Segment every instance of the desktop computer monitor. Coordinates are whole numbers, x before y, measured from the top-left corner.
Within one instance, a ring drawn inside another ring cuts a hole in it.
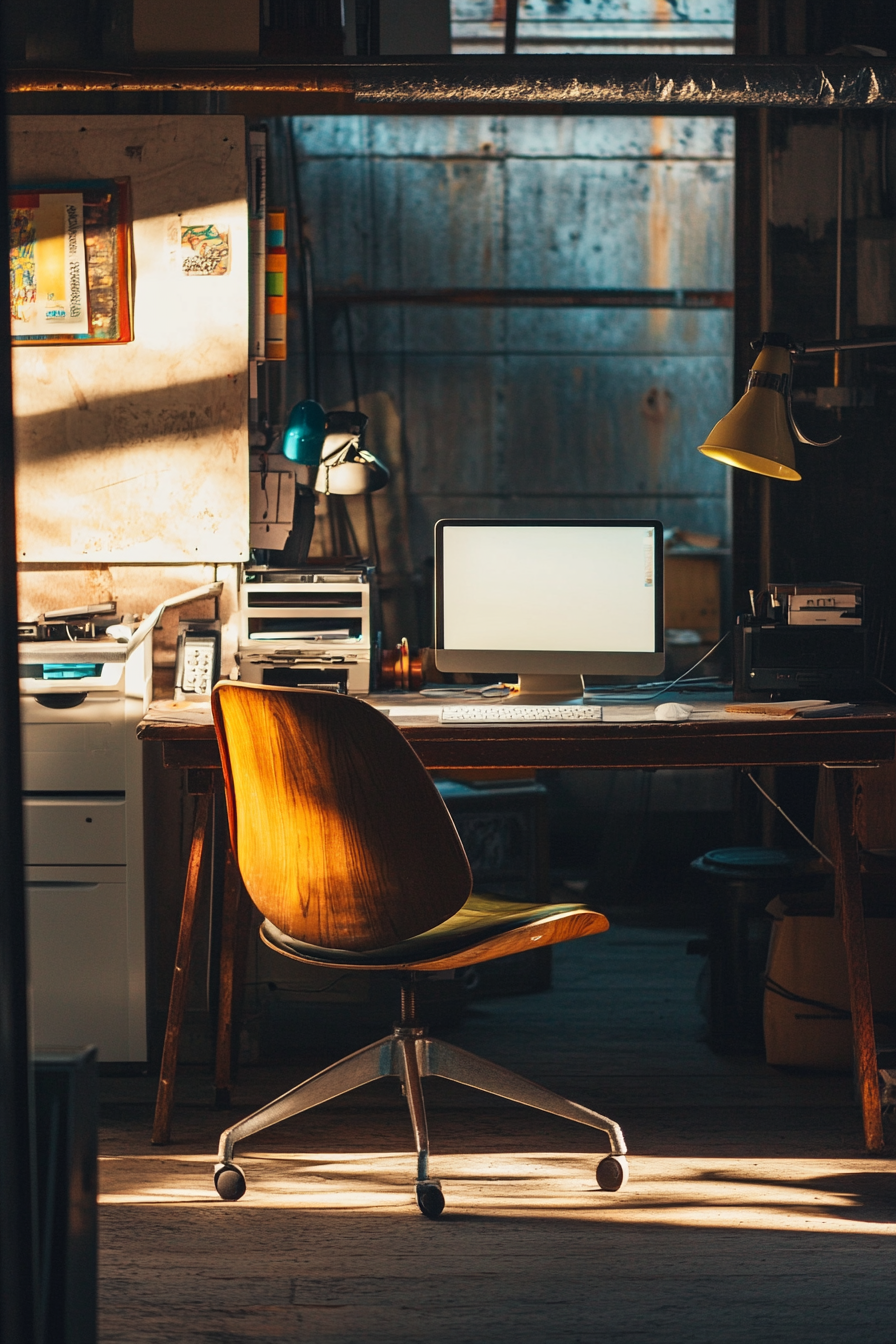
[[[519,674],[519,702],[577,699],[583,694],[583,675],[611,677],[659,675],[664,669],[663,526],[655,520],[595,521],[501,521],[450,519],[438,521],[435,530],[435,664],[444,672]]]

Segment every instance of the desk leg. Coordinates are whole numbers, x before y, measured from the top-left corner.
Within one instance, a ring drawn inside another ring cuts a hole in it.
[[[855,780],[853,770],[833,770],[835,812],[831,835],[835,873],[835,892],[846,956],[853,1030],[854,1054],[862,1107],[866,1148],[874,1153],[884,1147],[870,980],[858,851],[855,829]]]
[[[230,1107],[232,1028],[234,997],[234,966],[237,953],[237,928],[239,921],[240,896],[242,883],[234,855],[228,839],[223,901],[216,1043],[215,1088],[215,1109],[226,1109]]]
[[[209,819],[212,794],[206,791],[197,797],[193,834],[187,872],[174,971],[172,982],[151,1142],[156,1145],[169,1145],[179,1042],[187,996],[196,904]]]

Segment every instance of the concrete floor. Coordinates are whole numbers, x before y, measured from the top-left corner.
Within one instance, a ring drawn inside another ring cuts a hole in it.
[[[424,1221],[413,1202],[410,1127],[396,1081],[384,1081],[248,1140],[240,1156],[250,1188],[238,1205],[219,1202],[210,1179],[218,1130],[329,1061],[312,1050],[292,1066],[243,1068],[230,1117],[208,1110],[209,1076],[199,1069],[181,1071],[173,1147],[153,1150],[148,1143],[153,1087],[150,1079],[105,1079],[101,1147],[101,1341],[109,1344],[266,1344],[317,1341],[447,1344],[646,1341],[650,1344],[826,1343],[861,1337],[864,1344],[895,1344],[893,1280],[896,1227],[896,1160],[866,1157],[850,1078],[788,1075],[767,1068],[761,1060],[716,1057],[703,1045],[693,989],[701,961],[685,956],[685,932],[616,927],[605,935],[555,950],[555,988],[550,994],[482,1002],[448,1038],[612,1116],[623,1125],[631,1154],[631,1183],[617,1196],[598,1191],[593,1168],[603,1138],[592,1131],[431,1079],[426,1085],[435,1175],[443,1179],[447,1208],[439,1223]]]

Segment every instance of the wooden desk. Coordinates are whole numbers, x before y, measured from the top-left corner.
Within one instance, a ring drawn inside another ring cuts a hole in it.
[[[896,758],[896,709],[872,704],[854,716],[839,719],[779,720],[731,716],[731,721],[602,723],[558,725],[461,725],[398,719],[398,727],[429,770],[452,770],[520,767],[530,769],[626,769],[814,765],[835,769],[830,834],[832,838],[836,901],[846,951],[855,1050],[867,1149],[878,1152],[883,1146],[877,1067],[855,819],[862,792],[862,770]],[[201,795],[188,871],[152,1142],[169,1143],[178,1039],[185,1001],[196,893],[207,834],[210,796],[221,784],[221,763],[212,726],[169,725],[143,721],[137,731],[144,740],[161,741],[165,766],[186,770],[190,791]],[[232,855],[228,852],[222,939],[222,962],[216,1062],[216,1097],[223,1106],[229,1099],[231,1023],[235,953],[248,936],[248,906]],[[371,696],[375,704],[432,707],[432,701],[413,696]]]

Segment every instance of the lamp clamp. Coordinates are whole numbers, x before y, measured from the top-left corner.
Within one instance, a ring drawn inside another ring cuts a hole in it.
[[[786,349],[792,353],[800,353],[802,348],[788,335],[782,332],[762,332],[760,337],[753,339],[750,343],[750,348],[754,353],[758,353],[767,346],[772,346]]]
[[[745,391],[753,387],[760,387],[772,390],[780,393],[786,397],[790,395],[791,378],[790,374],[779,374],[763,370],[751,369],[748,374],[746,384]]]

